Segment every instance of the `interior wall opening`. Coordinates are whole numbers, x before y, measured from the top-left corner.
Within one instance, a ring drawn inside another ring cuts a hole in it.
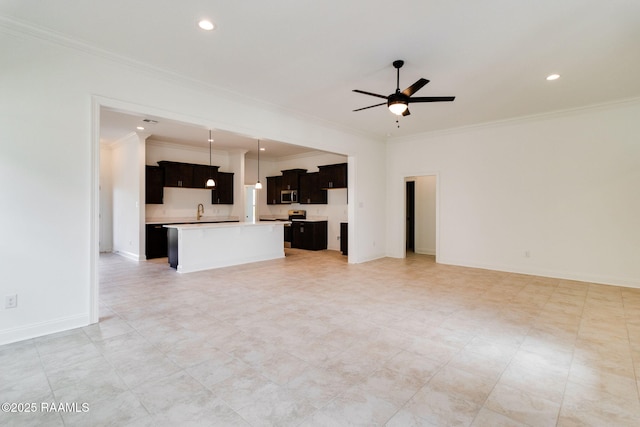
[[[414,176],[405,178],[405,216],[404,220],[405,224],[405,256],[413,253],[434,256],[437,261],[438,235],[438,228],[437,205],[438,198],[437,183],[437,174],[428,175]]]
[[[145,118],[160,119],[162,124],[169,123],[176,126],[172,131],[183,134],[197,131],[198,135],[209,128],[209,124],[196,120],[192,122],[185,122],[183,116],[172,120],[173,114],[153,110],[148,113],[136,110],[136,106],[117,101],[94,97],[92,108],[93,121],[92,168],[93,183],[92,194],[92,222],[91,243],[92,251],[90,272],[91,276],[90,291],[90,318],[92,323],[99,322],[99,257],[101,252],[112,252],[114,247],[112,223],[114,219],[112,191],[113,184],[106,175],[106,168],[110,168],[113,161],[113,155],[107,150],[102,149],[104,144],[108,145],[115,140],[112,136],[112,129],[106,130],[109,126],[109,122],[117,119],[117,125],[129,124],[125,116],[130,116],[133,120],[140,121]],[[286,157],[304,156],[304,152],[310,152],[341,155],[348,159],[349,167],[349,174],[353,173],[351,169],[353,159],[342,153],[333,153],[321,151],[301,145],[272,141],[276,145],[279,155]],[[217,131],[224,133],[225,139],[229,138],[229,144],[240,143],[249,138],[253,147],[256,138],[218,129]],[[185,143],[188,148],[198,147],[198,144],[206,144],[206,137],[195,143],[187,137]],[[145,210],[143,191],[140,200],[140,208],[143,219]],[[152,133],[156,122],[137,134]],[[171,143],[181,144],[176,136],[165,139]],[[144,246],[139,253],[140,262],[145,260]],[[244,189],[245,177],[241,177],[237,183]],[[144,241],[144,229],[141,225],[140,241]],[[144,178],[143,167],[141,165],[142,187],[144,187]],[[134,125],[129,132],[129,136],[136,132]],[[221,147],[220,150],[231,149],[239,150],[234,147]],[[352,213],[350,208],[349,213],[349,222],[352,222]],[[239,216],[245,217],[244,206]],[[354,188],[349,188],[349,193],[353,192]],[[243,201],[245,195],[243,190]]]

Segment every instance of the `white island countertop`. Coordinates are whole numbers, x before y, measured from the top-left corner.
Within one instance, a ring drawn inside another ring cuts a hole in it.
[[[195,217],[166,217],[146,218],[145,221],[146,224],[172,224],[209,223],[232,222],[238,222],[239,218],[236,216],[228,216],[222,217],[209,216],[205,217],[201,217],[199,220]]]
[[[167,228],[186,229],[195,229],[218,228],[241,227],[270,226],[274,226],[274,224],[286,224],[291,222],[289,221],[270,221],[266,221],[246,222],[209,222],[195,223],[173,224],[166,224],[163,226]]]
[[[184,273],[281,258],[285,257],[283,238],[284,225],[289,221],[258,221],[254,222],[187,223],[183,224],[167,224],[163,225],[168,229],[169,264],[179,272]]]

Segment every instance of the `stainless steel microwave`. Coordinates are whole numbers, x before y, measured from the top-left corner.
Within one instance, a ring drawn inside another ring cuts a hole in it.
[[[284,204],[297,203],[298,200],[297,195],[297,190],[282,190],[281,193],[281,203]]]

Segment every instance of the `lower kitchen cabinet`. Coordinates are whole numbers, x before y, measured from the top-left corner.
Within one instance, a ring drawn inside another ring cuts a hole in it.
[[[147,224],[145,228],[146,236],[145,235],[146,258],[149,259],[166,257],[168,256],[167,247],[168,242],[167,237],[167,229],[161,224]]]
[[[178,229],[174,228],[168,228],[167,237],[168,235],[168,262],[171,267],[177,269],[178,263]]]
[[[291,226],[292,230],[292,238],[291,247],[310,250],[323,250],[327,249],[328,221],[293,221]]]
[[[340,251],[341,251],[343,255],[348,255],[348,223],[340,223]]]

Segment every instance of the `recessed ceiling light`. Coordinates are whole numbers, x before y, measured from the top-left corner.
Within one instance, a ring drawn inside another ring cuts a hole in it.
[[[261,146],[260,151],[265,151],[265,149],[266,148],[262,147]]]
[[[206,19],[203,19],[198,22],[198,26],[202,29],[208,31],[214,30],[215,26],[210,20]]]
[[[140,130],[144,130],[145,128],[141,126],[137,126],[137,128],[135,129]]]
[[[546,80],[551,81],[556,80],[560,78],[560,75],[558,74],[552,74],[548,76],[547,75]]]

